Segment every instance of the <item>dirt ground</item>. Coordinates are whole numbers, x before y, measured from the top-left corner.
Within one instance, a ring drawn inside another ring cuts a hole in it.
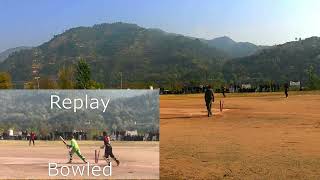
[[[0,179],[12,178],[17,179],[35,179],[48,179],[48,163],[58,163],[60,167],[66,165],[70,167],[72,166],[66,163],[68,160],[68,153],[67,149],[63,143],[59,141],[52,142],[40,141],[36,141],[36,147],[29,147],[27,141],[0,141]],[[115,162],[112,169],[112,178],[130,179],[137,178],[153,179],[159,177],[159,142],[113,142],[113,151],[116,157],[120,159],[121,163],[119,167],[115,167]],[[90,163],[94,163],[94,150],[101,146],[101,142],[93,141],[80,141],[79,144],[82,153]],[[80,159],[75,155],[73,165],[83,165]],[[104,167],[107,163],[101,159],[98,164],[99,166]],[[102,159],[103,150],[100,150],[100,156]],[[61,175],[57,178],[63,178]],[[69,176],[68,178],[73,178],[73,176]],[[82,178],[88,178],[86,175]],[[91,178],[95,178],[92,175]]]
[[[215,116],[207,118],[203,95],[188,95],[160,96],[160,112],[161,116],[160,127],[160,178],[165,179],[320,179],[320,92],[308,92],[308,94],[297,92],[290,92],[288,99],[284,98],[282,93],[242,94],[227,95],[227,99],[217,95],[214,105]],[[218,113],[219,102],[223,98],[225,111]]]

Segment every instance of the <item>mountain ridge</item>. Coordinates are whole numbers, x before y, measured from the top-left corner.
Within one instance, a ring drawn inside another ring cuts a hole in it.
[[[186,83],[203,82],[210,76],[219,76],[222,78],[221,72],[222,64],[228,58],[225,54],[217,49],[209,46],[197,39],[191,39],[185,36],[166,33],[162,31],[144,28],[135,24],[119,23],[106,23],[95,25],[91,27],[80,27],[72,28],[59,35],[55,35],[52,39],[35,48],[17,53],[10,57],[2,63],[0,69],[9,72],[15,81],[27,81],[32,79],[32,63],[39,63],[39,76],[56,76],[58,69],[65,65],[75,64],[80,58],[84,58],[91,65],[93,78],[109,87],[115,87],[119,82],[119,72],[123,72],[125,83],[136,83],[164,84],[168,86],[174,81]]]
[[[257,52],[262,49],[267,47],[268,46],[263,46],[252,44],[254,43],[246,42],[237,42],[227,36],[221,36],[223,37],[219,37],[209,40],[207,40],[207,43],[211,46],[216,48],[230,55],[232,57],[230,58],[235,58],[247,56],[251,55]]]
[[[32,47],[26,46],[18,46],[20,47],[10,48],[5,50],[0,53],[0,63],[1,63],[12,54],[16,52],[18,52],[22,50],[29,49],[33,48]]]
[[[92,78],[101,83],[107,88],[118,88],[121,74],[125,86],[132,88],[145,88],[151,85],[157,87],[176,88],[188,85],[196,85],[217,82],[255,82],[276,81],[283,82],[291,80],[298,80],[307,81],[306,72],[311,65],[316,69],[316,73],[320,75],[320,37],[313,37],[302,40],[289,42],[274,46],[257,46],[251,43],[237,42],[226,36],[214,39],[217,41],[222,41],[220,49],[209,44],[207,40],[170,33],[157,29],[145,28],[132,24],[118,22],[98,24],[90,27],[77,27],[69,29],[37,47],[15,53],[7,58],[0,66],[0,71],[5,71],[10,73],[14,81],[29,81],[33,79],[33,64],[38,68],[38,76],[51,77],[57,77],[58,69],[64,66],[75,65],[82,57],[88,62],[92,70]],[[246,56],[235,57],[221,50],[223,44],[228,48],[243,45],[254,46]]]
[[[227,61],[224,65],[223,69],[223,73],[227,80],[246,82],[271,81],[286,82],[293,80],[294,81],[299,81],[308,82],[308,77],[307,72],[311,66],[316,70],[315,74],[320,74],[320,37],[314,37],[316,36],[297,41],[293,41],[261,50],[261,51],[253,55],[245,57],[238,58],[231,60]]]

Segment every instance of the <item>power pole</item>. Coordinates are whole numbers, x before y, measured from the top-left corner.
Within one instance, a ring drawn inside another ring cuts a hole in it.
[[[39,77],[35,77],[35,78],[37,81],[37,87],[39,90],[39,78],[41,77],[37,76]]]

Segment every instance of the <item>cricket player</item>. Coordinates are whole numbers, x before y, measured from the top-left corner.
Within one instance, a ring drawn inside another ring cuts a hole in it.
[[[226,97],[225,93],[226,91],[226,87],[222,85],[221,88],[221,92],[224,98]]]
[[[81,154],[80,149],[78,145],[76,140],[74,139],[74,135],[72,135],[71,144],[66,146],[69,148],[69,154],[70,158],[68,163],[72,163],[72,157],[75,152],[81,159],[82,159],[84,163],[88,163],[87,162],[84,156]]]
[[[210,85],[209,85],[205,93],[205,101],[208,113],[208,117],[212,116],[212,110],[211,112],[212,104],[214,101],[214,95],[213,90]]]
[[[114,155],[112,151],[112,147],[110,142],[110,138],[105,131],[104,133],[103,131],[103,135],[104,145],[100,147],[101,149],[105,148],[105,151],[104,158],[107,162],[111,162],[109,160],[109,156],[116,161],[118,167],[120,163],[120,162]]]
[[[31,146],[31,141],[33,144],[34,147],[35,145],[35,140],[36,134],[32,131],[30,134],[29,142],[29,146]]]
[[[285,95],[287,99],[288,97],[288,91],[289,87],[288,83],[285,83],[284,85]]]

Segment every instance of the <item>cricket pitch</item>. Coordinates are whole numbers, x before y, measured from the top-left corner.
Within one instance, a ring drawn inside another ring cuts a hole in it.
[[[15,179],[46,179],[50,178],[48,175],[48,163],[58,163],[58,164],[71,166],[72,164],[66,164],[68,161],[68,152],[66,146],[60,141],[36,141],[36,146],[28,146],[28,141],[0,141],[0,179],[14,178]],[[154,179],[159,177],[159,142],[113,142],[113,151],[115,155],[122,162],[117,168],[113,162],[112,176],[107,178],[135,179],[133,178],[146,179]],[[78,141],[82,153],[92,165],[94,163],[94,150],[99,148],[104,143],[99,141]],[[104,166],[107,163],[103,159],[104,150],[100,149],[100,158],[98,165]],[[78,165],[83,163],[75,154],[73,163]],[[70,176],[69,178],[87,178],[89,177],[76,177]],[[50,177],[53,178],[65,178],[61,176],[56,177]],[[99,177],[104,179],[107,177]],[[90,178],[96,178],[91,176]]]

